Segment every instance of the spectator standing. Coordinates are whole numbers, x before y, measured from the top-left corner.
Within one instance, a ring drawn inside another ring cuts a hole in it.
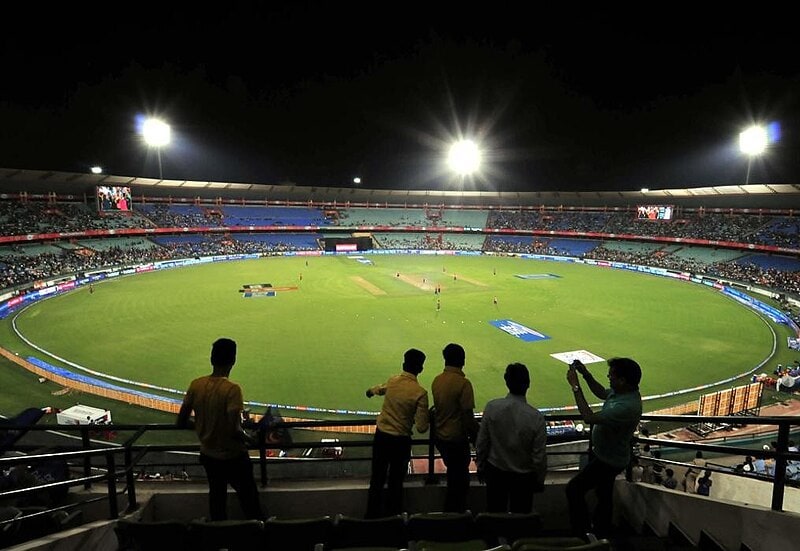
[[[464,376],[465,352],[462,346],[451,342],[442,350],[445,366],[443,372],[436,376],[432,384],[432,392],[434,404],[434,440],[447,470],[447,489],[444,510],[450,512],[462,512],[466,510],[466,503],[470,480],[469,466],[471,457],[470,444],[474,440],[477,433],[477,425],[474,415],[474,392],[471,382]]]
[[[534,492],[543,491],[547,468],[546,445],[547,434],[545,418],[538,410],[527,403],[526,394],[530,386],[530,376],[527,367],[520,363],[513,363],[507,366],[504,377],[509,392],[506,397],[492,400],[485,407],[476,443],[476,453],[479,477],[485,481],[487,496],[487,511],[495,512],[530,513],[532,506]]]
[[[663,482],[663,486],[669,489],[676,489],[678,484],[677,480],[674,476],[674,470],[668,467],[665,471],[665,477]]]
[[[227,520],[227,484],[231,485],[237,493],[242,509],[247,519],[264,519],[247,446],[247,438],[242,427],[243,400],[240,386],[227,379],[236,360],[236,342],[222,337],[213,343],[211,354],[212,374],[192,380],[178,414],[177,423],[179,427],[187,428],[193,425],[200,441],[200,461],[206,471],[209,487],[210,520]],[[194,411],[194,422],[190,422],[190,415]]]
[[[426,356],[422,351],[411,348],[404,353],[403,372],[389,379],[386,383],[369,388],[365,395],[369,398],[375,395],[384,396],[384,400],[377,422],[373,445],[372,460],[372,468],[368,498],[366,518],[375,518],[403,513],[403,484],[411,456],[411,439],[413,426],[421,434],[429,429],[429,417],[428,394],[417,381],[417,377],[423,370],[423,366]],[[383,489],[388,480],[385,505]]]
[[[583,537],[592,530],[597,536],[608,536],[612,528],[613,484],[617,476],[629,463],[631,456],[631,440],[641,418],[642,404],[639,388],[641,377],[641,368],[634,360],[627,358],[613,358],[608,361],[608,376],[610,388],[604,388],[580,361],[576,360],[571,364],[566,376],[574,395],[577,406],[584,421],[592,425],[592,454],[587,464],[569,482],[566,489],[571,526],[575,533]],[[581,374],[590,391],[600,399],[604,400],[602,410],[596,413],[592,410],[583,394],[578,377]],[[590,518],[585,496],[593,489],[598,497],[592,520]]]
[[[711,475],[711,471],[706,470],[703,476],[697,480],[697,494],[706,496],[710,496],[710,488],[712,485]]]

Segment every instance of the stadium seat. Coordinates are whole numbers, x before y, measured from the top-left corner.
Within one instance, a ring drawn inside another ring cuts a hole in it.
[[[174,520],[154,521],[143,521],[124,519],[118,519],[115,530],[119,544],[119,551],[152,551],[156,549],[168,549],[175,551],[189,549],[188,540],[188,525],[183,522]]]
[[[333,528],[333,518],[328,516],[316,517],[290,519],[280,519],[276,517],[269,518],[264,524],[268,550],[309,551],[321,549],[330,539]]]
[[[326,550],[330,549],[339,550],[339,549],[372,547],[399,548],[406,547],[408,543],[408,534],[405,515],[400,515],[371,519],[361,519],[340,514],[336,517],[331,538],[330,546],[326,546]]]
[[[512,551],[611,551],[611,546],[609,540],[605,539],[601,539],[587,543],[582,539],[574,537],[535,537],[533,538],[523,538],[515,541],[512,547]]]
[[[541,533],[542,526],[540,514],[534,512],[526,514],[516,513],[485,513],[476,514],[475,523],[479,536],[490,545],[512,544],[520,538],[533,537]]]
[[[256,549],[262,548],[265,544],[266,539],[263,522],[256,520],[232,520],[216,521],[194,520],[189,523],[189,538],[192,549],[200,551],[216,551],[223,549],[234,551]]]
[[[449,549],[462,551],[483,551],[488,545],[477,536],[472,513],[468,511],[463,513],[443,512],[419,513],[411,515],[408,520],[408,533],[410,546],[415,549],[442,550]],[[455,544],[453,545],[439,545],[441,544]]]

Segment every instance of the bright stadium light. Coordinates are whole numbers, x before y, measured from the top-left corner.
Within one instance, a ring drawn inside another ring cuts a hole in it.
[[[739,134],[739,143],[741,152],[748,156],[748,164],[745,185],[749,184],[749,179],[751,171],[752,159],[756,156],[762,154],[768,146],[769,140],[767,129],[761,126],[752,126]]]
[[[159,178],[163,180],[163,175],[161,157],[161,148],[170,143],[171,135],[171,129],[169,125],[158,119],[151,118],[144,121],[141,131],[144,141],[148,146],[156,148],[159,167]]]
[[[101,167],[99,166],[92,166],[90,170],[92,174],[101,174],[103,171]]]
[[[359,185],[361,182],[361,178],[359,177],[354,177],[353,179],[353,183],[357,185]]]
[[[462,176],[467,176],[476,172],[480,168],[481,155],[477,144],[471,140],[462,140],[452,145],[450,149],[448,157],[448,164],[453,171]]]

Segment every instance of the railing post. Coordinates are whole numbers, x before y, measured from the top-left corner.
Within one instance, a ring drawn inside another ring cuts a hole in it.
[[[787,461],[785,455],[788,449],[789,435],[789,423],[781,421],[778,427],[777,454],[775,461],[775,469],[771,508],[775,511],[783,511],[783,502],[785,490],[786,472]]]
[[[266,447],[267,427],[261,426],[258,432],[259,454],[259,460],[261,484],[262,487],[266,487],[268,483],[267,466],[267,452]]]
[[[435,409],[430,410],[429,438],[427,459],[428,467],[428,472],[425,481],[425,485],[434,485],[438,483],[438,480],[435,472]]]
[[[115,519],[119,517],[118,509],[116,485],[116,478],[114,454],[114,451],[109,451],[106,455],[107,477],[107,482],[109,505],[110,518]]]
[[[90,443],[89,432],[88,427],[82,426],[81,427],[82,450],[90,450]],[[83,470],[84,477],[91,477],[91,457],[85,457],[83,461],[84,465]],[[87,490],[91,489],[91,481],[84,482],[84,489]]]
[[[130,446],[125,446],[124,460],[126,483],[126,489],[128,497],[128,506],[127,511],[130,512],[136,510],[138,506],[137,504],[135,484],[135,475],[133,467],[132,451]]]

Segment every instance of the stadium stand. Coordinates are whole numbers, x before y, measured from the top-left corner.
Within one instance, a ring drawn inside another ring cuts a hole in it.
[[[78,201],[0,201],[0,236],[14,238],[0,249],[0,285],[4,288],[26,288],[34,280],[106,267],[188,256],[250,252],[266,253],[319,248],[320,229],[336,218],[340,226],[375,225],[417,229],[435,222],[445,225],[510,230],[510,235],[409,232],[381,232],[373,235],[383,248],[455,248],[496,252],[566,254],[584,258],[618,260],[708,274],[800,296],[800,263],[796,252],[772,253],[753,252],[749,245],[798,248],[798,224],[794,216],[686,210],[671,225],[636,221],[629,211],[558,211],[558,201],[538,210],[431,209],[420,206],[401,208],[241,206],[220,206],[210,194],[195,205],[135,204],[135,214],[123,216],[99,216],[92,205]],[[376,545],[396,548],[444,540],[466,546],[513,545],[513,549],[547,549],[559,542],[552,539],[566,513],[562,497],[565,474],[553,472],[550,486],[542,497],[540,514],[526,520],[520,531],[479,511],[456,520],[460,528],[423,521],[443,516],[431,505],[440,501],[438,486],[418,484],[408,489],[412,496],[408,519],[391,519],[377,529],[356,519],[364,488],[322,488],[318,478],[296,493],[275,484],[264,492],[277,516],[263,523],[234,521],[224,526],[199,520],[206,496],[187,481],[169,481],[187,486],[153,488],[160,482],[136,481],[129,471],[114,472],[113,464],[95,464],[87,471],[98,477],[94,484],[126,484],[118,500],[136,503],[137,484],[142,502],[116,521],[114,490],[74,492],[110,503],[108,516],[93,512],[81,542],[99,542],[102,527],[115,529],[122,549],[179,549],[189,541],[198,549],[219,545],[292,549]],[[759,540],[777,550],[787,541],[795,541],[797,515],[781,510],[785,481],[778,478],[758,479],[752,477],[744,482],[763,483],[780,494],[777,506],[762,511],[709,497],[680,494],[649,484],[616,481],[625,519],[639,529],[653,521],[664,538],[673,522],[692,532],[692,548],[711,533],[742,549],[758,549]],[[142,233],[131,236],[59,235],[28,241],[27,234],[127,229],[144,230],[222,225],[316,225],[307,233],[208,233],[169,235]],[[610,234],[626,234],[630,239],[683,238],[731,242],[703,249],[694,243],[619,241]],[[4,537],[13,530],[18,531],[2,543],[19,542],[20,515],[13,510],[1,518]],[[767,460],[788,462],[796,460],[782,441],[779,448],[764,453]],[[716,465],[714,490],[723,492],[727,475],[740,482],[738,474]],[[303,463],[304,472],[331,473],[330,462]],[[572,543],[580,549],[608,548],[608,542]],[[85,474],[81,456],[71,467],[78,477]],[[148,451],[131,447],[122,463]],[[700,527],[693,517],[716,520],[709,528]],[[652,548],[670,549],[669,542],[660,537]],[[579,240],[575,232],[595,232],[601,235]],[[42,535],[46,530],[36,528],[24,537]],[[679,459],[664,462],[678,468],[685,467]],[[170,505],[159,504],[159,498],[174,498]],[[542,530],[537,539],[524,532]],[[97,549],[115,549],[115,542]],[[513,235],[513,231],[542,232]],[[475,493],[480,500],[480,487],[474,486]],[[73,519],[57,528],[72,526]]]

